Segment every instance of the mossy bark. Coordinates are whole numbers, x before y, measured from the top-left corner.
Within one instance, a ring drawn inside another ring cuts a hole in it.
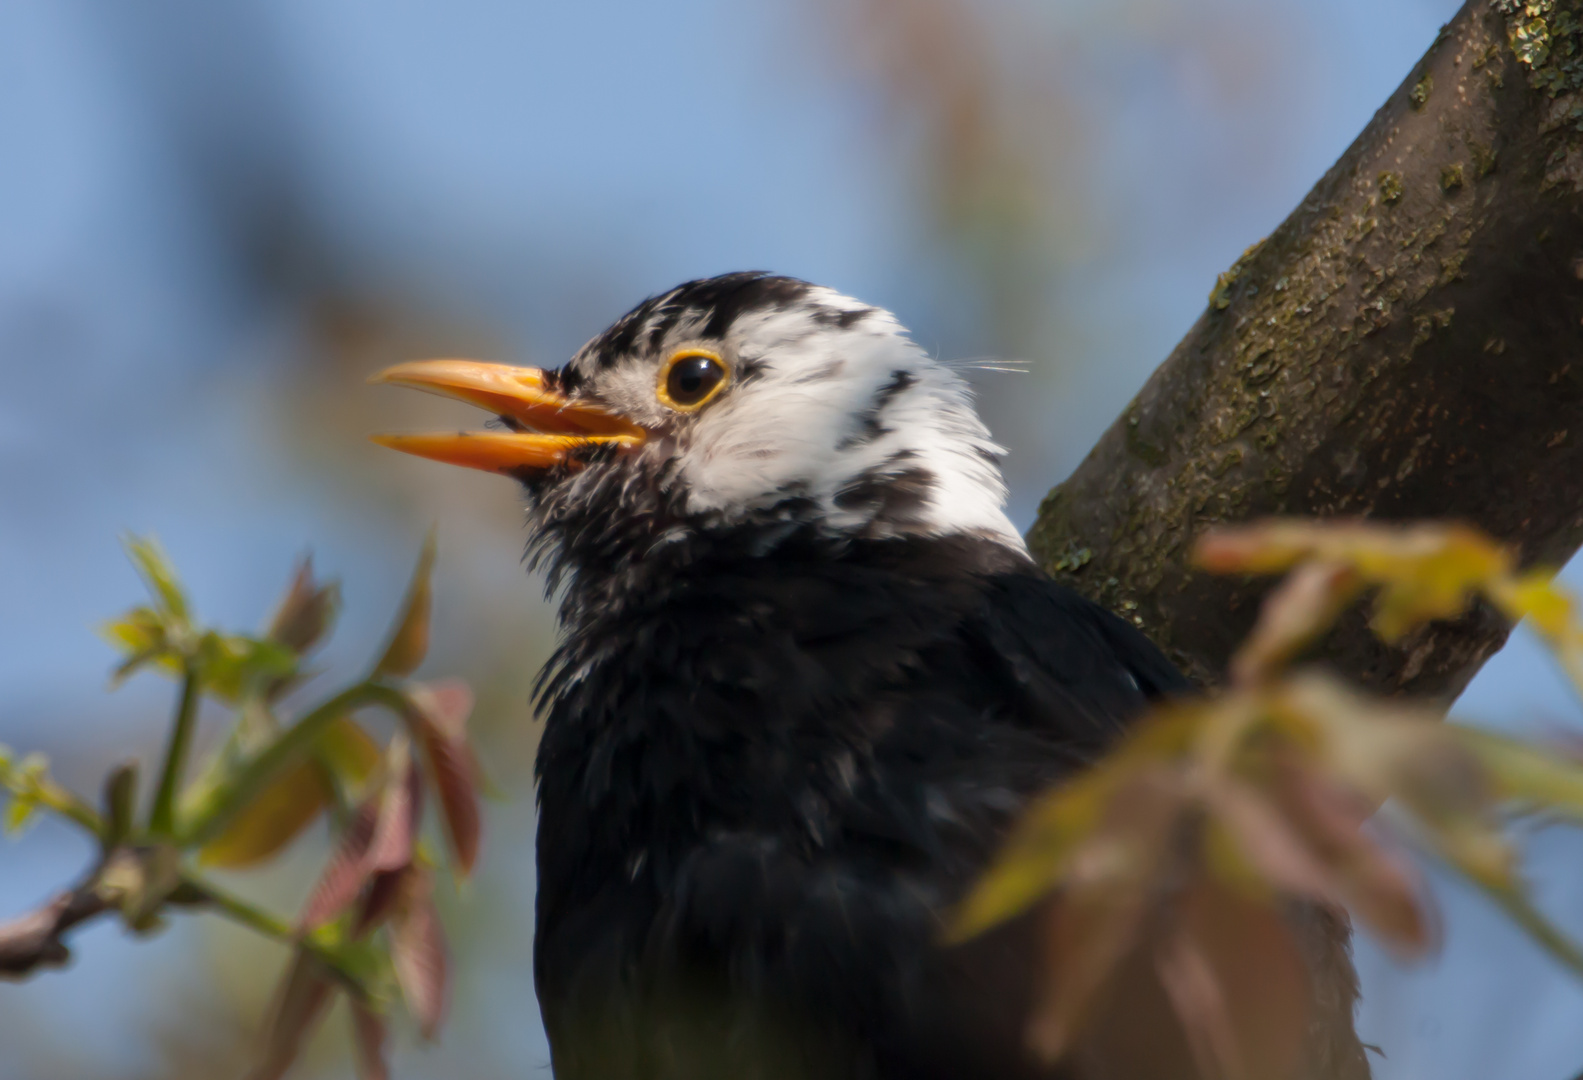
[[[1464,520],[1518,547],[1527,562],[1560,566],[1583,542],[1583,57],[1577,0],[1470,0],[1353,145],[1285,222],[1220,278],[1203,316],[1069,479],[1049,494],[1027,539],[1036,556],[1058,579],[1133,619],[1199,681],[1213,684],[1253,619],[1267,583],[1209,577],[1188,564],[1195,540],[1212,525],[1270,515]],[[1328,661],[1374,688],[1449,697],[1461,689],[1509,631],[1491,612],[1482,611],[1455,624],[1438,625],[1393,649],[1377,643],[1359,616],[1338,629],[1324,647]]]

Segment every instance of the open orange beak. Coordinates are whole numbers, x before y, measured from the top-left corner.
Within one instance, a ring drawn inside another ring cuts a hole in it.
[[[498,415],[516,430],[463,432],[448,434],[374,435],[372,440],[386,447],[451,464],[509,474],[547,469],[567,462],[575,449],[604,444],[640,446],[647,435],[643,429],[602,408],[574,400],[548,389],[543,370],[457,359],[441,359],[400,364],[374,375],[369,382],[398,384],[466,401]]]

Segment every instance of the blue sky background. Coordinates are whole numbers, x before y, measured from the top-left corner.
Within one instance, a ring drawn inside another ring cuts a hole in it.
[[[87,790],[112,760],[154,752],[172,691],[150,675],[107,695],[109,653],[92,628],[139,597],[116,537],[126,529],[159,534],[211,620],[256,625],[305,548],[344,583],[348,611],[328,661],[352,665],[375,645],[428,521],[442,521],[437,648],[425,671],[465,673],[482,687],[479,734],[503,801],[491,807],[484,872],[468,895],[445,898],[461,969],[454,1021],[438,1049],[402,1037],[401,1077],[545,1075],[530,975],[532,722],[526,686],[550,644],[549,610],[521,567],[516,503],[509,485],[383,454],[364,435],[442,410],[360,384],[381,363],[450,352],[553,365],[641,297],[690,277],[758,266],[817,280],[895,309],[926,346],[946,355],[1026,359],[1029,374],[980,376],[984,414],[1008,447],[1017,521],[1070,469],[1197,316],[1216,274],[1281,220],[1363,126],[1457,7],[1453,0],[929,0],[967,26],[940,64],[881,62],[901,5],[867,0],[868,24],[834,0],[534,3],[325,0],[12,1],[0,6],[0,695],[0,743],[49,752],[60,774]],[[212,1076],[245,1047],[283,956],[211,920],[187,919],[150,944],[101,925],[81,935],[75,967],[0,991],[0,1078]],[[1458,887],[1440,887],[1450,945],[1438,960],[1404,969],[1360,941],[1364,1037],[1383,1049],[1381,1080],[1564,1080],[1583,1069],[1583,988]],[[1465,695],[1463,713],[1508,728],[1577,724],[1579,707],[1521,634]],[[68,831],[49,823],[0,846],[0,916],[22,910],[77,873],[90,852]],[[1534,873],[1556,918],[1583,932],[1583,879],[1576,836],[1538,837]],[[985,135],[961,161],[942,140],[929,86],[973,86]],[[278,869],[236,882],[290,911],[323,849],[309,839]],[[302,1074],[346,1075],[346,1059],[330,1034]],[[974,211],[956,214],[939,193],[957,168],[969,175]]]

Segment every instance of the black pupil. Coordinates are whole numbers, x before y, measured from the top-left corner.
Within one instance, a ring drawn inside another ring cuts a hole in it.
[[[698,403],[710,394],[721,381],[725,371],[715,359],[705,356],[695,356],[682,359],[673,364],[667,377],[667,392],[674,403],[685,406]]]

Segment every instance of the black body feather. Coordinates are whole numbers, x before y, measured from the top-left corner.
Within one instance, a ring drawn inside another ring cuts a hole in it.
[[[810,527],[782,530],[760,524],[730,533],[689,533],[656,557],[579,573],[566,604],[568,635],[540,684],[548,719],[538,763],[540,810],[536,980],[559,1080],[1021,1079],[1051,1075],[1025,1057],[1023,1030],[1038,958],[1030,924],[1015,925],[957,950],[938,945],[942,916],[979,872],[1025,803],[1109,746],[1152,697],[1184,689],[1184,679],[1134,627],[1048,580],[1021,551],[974,536],[836,540]]]

